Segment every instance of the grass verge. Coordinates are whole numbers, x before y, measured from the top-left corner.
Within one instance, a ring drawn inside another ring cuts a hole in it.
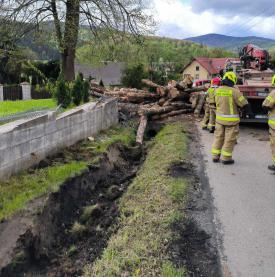
[[[118,125],[106,131],[100,133],[92,140],[86,140],[79,143],[70,148],[64,149],[61,161],[60,158],[53,158],[49,166],[44,168],[31,171],[24,171],[17,175],[13,176],[6,181],[0,181],[0,220],[6,219],[18,211],[24,209],[29,201],[51,191],[57,190],[62,183],[69,177],[80,173],[87,168],[88,165],[96,162],[99,158],[100,154],[104,153],[110,144],[120,141],[126,145],[129,145],[135,141],[135,123],[130,121],[129,125],[125,126]]]
[[[17,113],[22,112],[24,112],[38,109],[39,108],[54,108],[58,105],[56,105],[56,101],[52,99],[42,99],[40,100],[28,100],[8,101],[4,101],[0,102],[0,116],[6,116]]]
[[[183,178],[175,179],[168,174],[171,165],[181,162],[188,156],[187,145],[187,140],[182,123],[173,123],[165,126],[158,134],[155,138],[153,144],[141,169],[135,179],[121,199],[119,206],[121,214],[117,233],[110,238],[108,245],[103,254],[94,264],[86,267],[84,276],[160,276],[170,277],[179,276],[187,276],[185,268],[175,268],[170,260],[168,248],[169,244],[175,239],[171,228],[171,224],[183,217],[182,211],[183,203],[186,199],[188,184],[188,179]]]

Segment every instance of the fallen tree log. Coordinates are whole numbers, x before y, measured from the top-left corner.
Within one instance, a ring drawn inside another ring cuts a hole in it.
[[[139,105],[137,104],[127,103],[123,103],[119,102],[118,105],[119,110],[123,111],[127,111],[130,112],[135,113],[137,114],[139,109]]]
[[[93,86],[90,88],[91,90],[92,91],[103,94],[106,92],[106,89],[102,87],[96,86],[98,87],[93,87]]]
[[[105,96],[104,94],[96,92],[96,91],[91,90],[90,93],[90,95],[98,98],[101,98]]]
[[[141,115],[139,127],[137,133],[136,139],[136,143],[142,144],[143,142],[144,135],[147,125],[148,120],[147,116],[143,115],[142,117]]]
[[[187,103],[180,101],[176,101],[178,102],[170,102],[170,105],[176,107],[183,108],[181,109],[186,108],[190,108],[190,109],[192,108],[192,104]]]
[[[173,111],[167,113],[155,115],[150,118],[153,120],[157,120],[164,119],[175,116],[183,114],[185,114],[189,113],[193,111],[192,109],[183,109],[179,110]]]
[[[148,79],[142,79],[141,82],[146,85],[150,87],[155,88],[161,87],[161,86],[155,83]]]
[[[196,116],[200,116],[202,110],[204,106],[206,98],[206,95],[202,94],[200,95],[199,96],[199,100],[194,112],[194,113]]]
[[[180,96],[181,93],[176,88],[173,87],[169,88],[168,97],[168,98],[173,99],[174,99]]]
[[[185,92],[185,93],[190,94],[194,92],[199,92],[204,91],[208,88],[205,86],[198,86],[200,87],[195,87],[190,89],[186,89]]]
[[[151,93],[127,93],[126,98],[127,98],[129,102],[136,103],[141,103],[148,100],[151,101],[157,101],[160,97],[159,95]]]
[[[179,92],[179,90],[177,96],[176,93],[172,99],[174,101],[185,101],[185,102],[189,101],[190,96],[189,93],[183,92]]]
[[[126,97],[128,93],[127,91],[122,91],[118,90],[120,91],[107,91],[106,90],[105,95],[117,97]]]
[[[142,107],[139,112],[139,114],[144,115],[151,116],[157,114],[167,113],[172,111],[175,110],[175,107],[171,106],[161,107],[157,105],[158,106],[154,106],[150,108]]]
[[[181,91],[185,91],[187,87],[185,84],[181,83],[177,83],[175,87],[179,90]]]

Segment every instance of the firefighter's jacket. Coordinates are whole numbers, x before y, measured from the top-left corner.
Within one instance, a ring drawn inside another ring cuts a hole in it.
[[[218,87],[216,86],[212,86],[208,89],[207,94],[207,100],[209,104],[209,105],[211,108],[215,108],[215,92]]]
[[[273,90],[267,97],[263,103],[263,106],[269,109],[269,120],[268,122],[271,129],[275,130],[275,90]]]
[[[216,117],[216,122],[220,124],[228,126],[232,126],[236,125],[240,122],[240,118],[238,108],[239,107],[241,108],[248,104],[247,100],[245,98],[240,90],[236,87],[235,87],[222,86],[215,90]]]

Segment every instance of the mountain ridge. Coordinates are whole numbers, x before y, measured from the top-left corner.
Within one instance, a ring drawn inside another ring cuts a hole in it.
[[[183,40],[185,40],[205,45],[211,47],[215,47],[222,48],[233,51],[238,51],[238,49],[249,43],[255,44],[262,48],[266,49],[270,49],[271,47],[275,46],[275,40],[268,38],[259,37],[255,36],[250,36],[240,37],[224,35],[220,34],[211,33],[209,34],[193,37],[186,38]]]

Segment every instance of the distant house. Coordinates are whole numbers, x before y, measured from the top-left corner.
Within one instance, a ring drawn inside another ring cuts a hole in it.
[[[87,80],[90,77],[94,78],[97,82],[103,81],[104,85],[108,85],[115,86],[121,85],[121,81],[125,65],[124,63],[114,62],[107,62],[101,67],[92,67],[85,65],[77,64],[76,62],[75,67],[75,73],[82,73]]]
[[[195,80],[203,80],[210,79],[216,76],[220,73],[220,71],[225,69],[226,65],[229,61],[235,61],[240,59],[232,58],[210,58],[200,57],[192,60],[183,70],[183,77],[184,79],[187,75],[191,75]]]

